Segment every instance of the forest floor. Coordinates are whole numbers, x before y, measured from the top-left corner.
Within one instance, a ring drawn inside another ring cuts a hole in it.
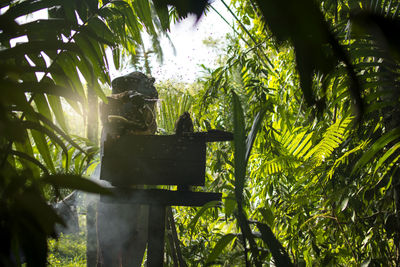
[[[80,230],[78,233],[68,234],[61,234],[58,239],[50,239],[48,242],[49,247],[48,260],[48,266],[61,267],[86,267],[86,215],[79,215],[79,226]]]

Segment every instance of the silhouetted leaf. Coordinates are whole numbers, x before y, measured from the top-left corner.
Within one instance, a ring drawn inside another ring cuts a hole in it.
[[[49,149],[46,139],[44,135],[45,134],[55,143],[59,145],[68,159],[68,150],[63,142],[54,132],[43,126],[40,123],[32,121],[22,121],[22,126],[32,130],[31,132],[33,137],[35,141],[36,147],[37,147],[47,166],[53,172],[55,172],[54,164],[53,163]]]
[[[271,230],[266,224],[258,223],[257,222],[257,227],[260,231],[262,240],[266,243],[274,259],[276,267],[277,266],[293,266],[293,265],[287,253],[281,244],[276,238]]]
[[[33,157],[25,153],[13,150],[11,150],[10,153],[12,155],[14,155],[20,158],[21,159],[26,160],[33,163],[39,167],[40,167],[43,172],[47,175],[49,174],[47,168],[39,161]]]
[[[241,202],[243,197],[242,194],[244,186],[245,181],[246,169],[246,141],[245,124],[243,110],[239,98],[236,93],[232,91],[233,116],[234,138],[234,151],[235,173],[235,191],[236,197],[238,202]]]
[[[267,111],[266,108],[262,108],[256,115],[256,116],[254,119],[252,127],[248,135],[246,142],[246,153],[245,158],[246,166],[249,159],[252,147],[254,143],[255,139],[262,124],[266,111]]]
[[[170,25],[168,6],[166,5],[160,4],[161,1],[154,1],[155,8],[161,24],[162,28],[164,31],[169,30],[169,23]]]
[[[155,4],[157,8],[161,8],[165,9],[168,5],[173,5],[176,9],[180,18],[184,18],[189,14],[194,14],[198,17],[196,18],[199,19],[203,13],[210,1],[208,0],[195,0],[191,1],[181,0],[154,0]]]
[[[49,95],[47,98],[49,102],[51,108],[55,116],[58,123],[61,127],[63,130],[67,132],[68,130],[67,124],[65,119],[63,110],[60,98],[56,96]]]
[[[81,190],[86,192],[104,194],[111,194],[111,191],[92,180],[85,178],[81,176],[69,174],[56,174],[52,175],[43,177],[42,182],[50,184],[58,188],[67,188],[75,190]]]
[[[66,43],[56,40],[58,41],[31,41],[33,42],[19,44],[12,48],[0,50],[0,58],[6,59],[10,58],[23,56],[26,54],[37,54],[44,50],[57,52],[55,51],[59,50],[70,51],[80,54],[82,52],[75,43]]]

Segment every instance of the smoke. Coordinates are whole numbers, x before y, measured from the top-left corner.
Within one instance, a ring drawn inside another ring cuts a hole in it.
[[[86,211],[87,237],[87,256],[88,266],[96,264],[99,266],[141,266],[146,248],[147,244],[148,228],[148,215],[149,211],[148,206],[136,204],[122,203],[118,203],[117,198],[112,196],[105,199],[107,203],[102,201],[99,195],[79,192],[81,197],[77,203]],[[91,176],[91,178],[100,184],[105,187],[111,187],[110,183],[104,180],[100,180],[100,176],[101,164],[99,164]]]
[[[77,207],[75,203],[78,196],[77,191],[73,191],[72,193],[65,198],[59,202],[52,204],[53,207],[57,214],[61,217],[65,224],[65,226],[60,224],[56,224],[55,229],[56,234],[58,237],[61,233],[65,234],[78,233],[80,229],[79,226],[79,221]]]
[[[59,237],[61,233],[66,234],[75,234],[82,230],[87,230],[85,229],[80,229],[79,222],[79,215],[87,215],[88,206],[95,205],[100,199],[99,195],[97,194],[88,193],[76,190],[75,190],[62,200],[56,203],[53,203],[52,206],[56,212],[63,220],[65,225],[57,224],[55,228],[56,234]],[[100,175],[100,163],[95,169],[91,177],[95,181],[105,187],[111,187],[110,183],[99,179]]]

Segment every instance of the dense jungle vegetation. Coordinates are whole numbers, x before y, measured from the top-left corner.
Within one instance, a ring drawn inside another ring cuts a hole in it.
[[[399,266],[400,262],[400,104],[400,2],[394,0],[233,0],[225,3],[235,20],[234,29],[217,69],[212,69],[188,91],[175,84],[160,83],[159,125],[160,133],[173,133],[175,119],[184,111],[189,110],[194,120],[195,130],[224,129],[234,132],[234,142],[214,143],[208,146],[206,186],[195,190],[224,193],[222,203],[211,202],[200,208],[173,208],[180,244],[181,256],[177,264],[167,244],[165,262],[169,266]],[[48,203],[57,202],[73,189],[102,193],[108,191],[87,179],[98,160],[98,122],[96,108],[98,101],[105,100],[105,91],[110,89],[109,63],[119,68],[126,57],[143,55],[143,31],[152,38],[154,51],[161,57],[160,37],[167,32],[172,22],[190,13],[219,12],[206,5],[208,1],[128,0],[99,1],[95,0],[34,0],[0,1],[0,88],[0,266],[20,266],[22,254],[28,266],[46,266],[48,261],[56,266],[61,263],[52,235],[55,223],[63,223]],[[72,135],[66,110],[79,114],[88,128],[83,136]],[[67,237],[68,242],[75,242],[84,254],[84,236]],[[135,62],[148,70],[150,65],[143,58]],[[106,55],[108,48],[112,51],[114,63],[108,61]],[[41,10],[46,10],[40,18],[34,15]],[[14,42],[20,36],[26,37],[24,41]],[[83,254],[77,261],[85,263]]]

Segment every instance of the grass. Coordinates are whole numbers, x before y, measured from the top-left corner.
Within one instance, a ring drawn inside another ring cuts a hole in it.
[[[48,266],[61,267],[86,267],[86,235],[85,216],[80,216],[79,220],[80,222],[80,232],[73,234],[61,234],[58,239],[52,239],[48,241],[49,250],[48,257]]]

